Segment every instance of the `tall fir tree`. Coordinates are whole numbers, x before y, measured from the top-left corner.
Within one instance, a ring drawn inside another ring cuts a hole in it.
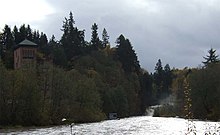
[[[29,24],[26,28],[26,38],[31,41],[33,41],[33,37],[32,30],[30,27],[30,26]]]
[[[1,42],[0,44],[0,63],[1,63],[3,55],[3,46]],[[1,31],[0,34],[0,40],[2,36],[2,35]]]
[[[1,51],[2,55],[1,53],[2,60],[6,67],[12,69],[13,67],[13,48],[15,43],[14,42],[13,36],[11,30],[11,28],[7,25],[6,24],[3,30],[3,34],[2,32],[0,39],[0,44],[2,45],[1,49],[2,47]]]
[[[211,64],[214,64],[219,62],[219,57],[218,59],[219,55],[216,55],[216,50],[212,48],[208,51],[208,55],[205,56],[207,57],[202,57],[206,60],[203,62],[202,63],[206,66],[207,66]]]
[[[27,38],[27,34],[25,24],[24,24],[20,26],[19,31],[19,42],[20,42]]]
[[[122,35],[120,35],[118,39],[116,41],[117,44],[116,49],[117,56],[119,60],[122,64],[122,66],[125,72],[131,73],[132,72],[138,72],[140,71],[140,67],[139,62],[137,58],[137,56],[129,40],[127,39]]]
[[[92,28],[91,42],[92,51],[93,50],[97,50],[102,48],[102,45],[100,40],[98,36],[98,26],[95,22],[92,26],[91,30]]]
[[[67,60],[70,61],[75,56],[77,56],[83,54],[84,44],[85,44],[84,35],[84,31],[78,30],[78,28],[73,26],[75,25],[75,23],[72,12],[70,12],[69,17],[69,19],[65,18],[65,21],[63,23],[63,30],[62,28],[63,34],[60,41],[62,46],[63,46],[65,52],[67,57]]]
[[[140,94],[141,98],[141,108],[143,113],[146,112],[146,108],[151,105],[153,104],[153,90],[152,86],[153,80],[152,76],[147,72],[143,70],[142,69],[142,74],[140,76],[140,80],[141,90]]]
[[[19,32],[17,26],[14,26],[13,32],[12,32],[15,43],[16,44],[18,44],[20,42],[19,37]]]
[[[6,24],[3,30],[3,32],[1,36],[0,41],[3,46],[4,51],[5,50],[9,50],[12,49],[12,48],[14,44],[13,36],[11,30],[11,28],[7,25]]]
[[[24,24],[20,26],[19,31],[16,26],[15,26],[13,31],[15,43],[17,44],[21,42],[25,39],[27,39],[38,44],[38,43],[34,41],[35,39],[34,40],[35,36],[34,38],[35,35],[33,34],[36,34],[35,31],[33,32],[30,26],[30,25],[25,26],[25,24]]]
[[[169,64],[166,64],[164,67],[164,76],[163,74],[164,78],[163,76],[164,85],[164,89],[166,94],[169,94],[170,92],[170,88],[172,84],[173,74],[172,75],[172,70],[170,68]]]
[[[39,31],[36,31],[36,29],[33,33],[33,42],[37,44],[41,43],[40,42],[40,36]]]
[[[164,72],[161,60],[159,59],[157,63],[156,63],[154,75],[154,81],[156,88],[157,93],[156,94],[157,98],[161,98],[163,86],[163,76]]]
[[[49,51],[48,48],[49,50],[48,45],[48,40],[46,34],[45,35],[42,31],[39,39],[38,47],[39,45],[39,50],[47,56],[49,53]]]
[[[109,43],[109,36],[106,29],[104,27],[102,34],[102,42],[104,49]]]
[[[51,48],[53,61],[54,64],[62,67],[66,67],[67,63],[66,55],[64,51],[63,46],[62,47],[58,41],[57,42],[54,35],[53,34],[48,44],[49,47]]]
[[[159,59],[157,63],[156,63],[154,75],[154,80],[156,85],[161,85],[163,80],[163,72],[164,72],[161,60]]]

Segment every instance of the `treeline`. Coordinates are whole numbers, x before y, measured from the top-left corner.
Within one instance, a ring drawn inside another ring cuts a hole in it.
[[[103,31],[101,40],[98,34],[98,26],[95,22],[92,26],[91,41],[85,41],[84,36],[84,30],[80,30],[75,26],[75,22],[73,18],[73,14],[70,12],[69,17],[64,20],[62,29],[63,35],[59,41],[53,36],[48,40],[46,34],[32,29],[28,26],[22,25],[19,29],[15,26],[13,31],[7,24],[0,35],[0,125],[23,125],[27,126],[32,125],[39,125],[62,124],[61,119],[65,118],[70,122],[92,122],[107,119],[109,113],[116,112],[119,118],[144,114],[147,106],[157,103],[159,97],[163,97],[159,93],[163,89],[168,89],[168,86],[161,87],[165,83],[166,74],[171,72],[168,65],[165,70],[161,69],[162,64],[158,66],[158,71],[155,75],[141,69],[137,56],[129,40],[121,34],[116,40],[116,47],[110,48],[109,36],[105,28]],[[13,70],[13,53],[14,47],[25,39],[38,43],[37,64],[36,68],[21,68],[17,70]],[[156,80],[157,84],[153,85]]]
[[[193,68],[186,68],[182,70],[173,70],[174,78],[172,84],[172,93],[176,98],[174,106],[169,108],[171,110],[166,110],[168,111],[168,115],[175,116],[179,116],[185,118],[190,118],[206,120],[211,120],[218,121],[220,118],[220,107],[219,109],[220,103],[220,65],[218,55],[216,54],[216,50],[215,50],[211,48],[208,52],[208,55],[204,57],[203,67]],[[160,116],[164,115],[164,112],[161,112]]]
[[[117,112],[119,117],[124,117],[134,115],[141,114],[140,105],[141,102],[139,97],[140,87],[137,74],[133,73],[125,75],[121,69],[119,63],[114,62],[113,60],[107,57],[102,53],[95,53],[91,56],[84,56],[77,60],[73,69],[66,71],[64,69],[55,67],[50,64],[45,64],[40,66],[36,69],[31,69],[7,70],[1,63],[0,72],[1,75],[0,82],[1,93],[0,98],[0,104],[1,108],[0,113],[0,117],[1,125],[38,125],[61,124],[61,119],[65,118],[72,122],[91,122],[105,120],[109,112]],[[95,69],[87,69],[87,67],[92,67]],[[96,60],[97,56],[100,60]]]

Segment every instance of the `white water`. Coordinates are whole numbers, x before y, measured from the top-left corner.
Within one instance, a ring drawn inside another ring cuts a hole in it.
[[[189,121],[179,118],[166,118],[146,116],[142,116],[144,117],[136,117],[128,118],[117,120],[110,120],[96,123],[84,124],[78,124],[73,126],[72,129],[73,133],[77,135],[132,135],[186,135],[188,126],[187,122]],[[69,125],[65,125],[67,126],[59,126],[47,128],[27,129],[29,130],[19,131],[14,131],[10,130],[8,131],[4,131],[4,134],[0,129],[0,135],[12,135],[16,134],[17,135],[70,135],[71,133],[71,129]],[[211,134],[216,133],[218,133],[215,135],[220,135],[220,131],[217,131],[220,124],[216,122],[215,122],[194,121],[193,123],[194,127],[195,125],[196,135],[204,135],[209,130]]]
[[[156,106],[151,106],[146,109],[146,115],[149,116],[153,116],[154,114],[155,109],[161,107],[163,105],[154,105]]]

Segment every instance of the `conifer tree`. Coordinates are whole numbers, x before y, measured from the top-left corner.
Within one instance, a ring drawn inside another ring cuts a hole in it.
[[[63,34],[61,38],[61,44],[63,47],[66,54],[67,58],[68,61],[72,59],[75,56],[81,55],[83,53],[84,43],[85,45],[84,36],[84,31],[79,31],[77,27],[74,27],[75,23],[72,12],[70,12],[69,17],[69,19],[65,18],[65,21],[63,23],[63,30],[62,28]]]
[[[48,45],[53,47],[54,46],[58,46],[58,42],[56,40],[55,36],[53,34],[51,38],[49,41]]]
[[[91,30],[92,28],[91,42],[92,51],[93,50],[97,50],[102,48],[101,42],[98,36],[98,25],[95,23],[93,24]]]
[[[202,62],[205,66],[208,66],[210,64],[214,64],[219,62],[219,58],[218,60],[219,55],[216,55],[216,50],[212,48],[208,51],[208,55],[205,56],[207,57],[203,57],[205,60],[206,61]]]
[[[0,44],[0,62],[1,62],[3,55],[3,46],[1,42]],[[2,37],[2,33],[0,33],[0,39]]]
[[[29,24],[26,28],[25,24],[24,24],[20,26],[19,31],[16,26],[14,27],[13,32],[14,39],[16,44],[20,43],[21,42],[25,39],[27,39],[33,42],[34,42],[35,39],[34,38],[35,35],[33,35],[37,33],[33,32],[32,31],[32,30]],[[36,42],[35,42],[35,43],[39,44]]]
[[[27,34],[25,24],[23,24],[19,29],[19,42],[20,42],[27,38]]]
[[[53,60],[53,63],[57,65],[62,67],[66,67],[67,64],[66,55],[64,51],[63,46],[60,45],[58,41],[56,41],[55,37],[53,34],[48,44],[49,47],[51,48]]]
[[[156,62],[154,77],[155,84],[158,85],[158,86],[162,84],[163,78],[163,72],[164,72],[161,60],[159,59],[157,63]]]
[[[36,29],[33,33],[33,42],[37,44],[41,43],[40,42],[40,36],[39,31],[36,31]]]
[[[31,30],[30,25],[28,25],[26,29],[26,35],[27,33],[26,38],[31,41],[33,40],[32,28]]]
[[[163,77],[164,75],[163,79],[164,83],[164,88],[167,95],[170,91],[169,90],[169,89],[171,86],[173,77],[172,72],[170,68],[169,64],[166,64],[164,67],[164,73]]]
[[[12,32],[15,44],[18,44],[20,42],[19,37],[19,32],[17,26],[14,26],[13,33]]]
[[[2,32],[0,39],[0,44],[2,45],[1,50],[2,55],[1,53],[1,55],[3,62],[7,68],[11,68],[12,70],[13,66],[13,53],[14,41],[12,33],[10,27],[7,25],[6,24],[3,30],[3,34]]]
[[[11,28],[7,25],[6,24],[3,30],[3,32],[0,38],[0,41],[3,46],[3,49],[6,50],[12,49],[12,48],[14,44],[13,36],[11,30]]]
[[[102,35],[102,42],[104,49],[109,43],[109,36],[106,29],[104,27]]]
[[[162,94],[163,84],[163,76],[164,72],[161,60],[159,59],[157,63],[156,63],[154,75],[154,82],[156,86],[157,96],[157,98],[160,98]]]
[[[42,31],[39,39],[39,42],[38,47],[39,45],[39,50],[45,54],[46,55],[50,54],[49,53],[49,52],[48,48],[49,50],[48,45],[48,40],[46,34],[45,35]]]
[[[139,72],[140,68],[139,62],[137,58],[137,56],[129,40],[127,39],[122,35],[120,35],[116,42],[117,44],[116,48],[117,52],[117,56],[119,60],[122,64],[122,66],[125,72]]]

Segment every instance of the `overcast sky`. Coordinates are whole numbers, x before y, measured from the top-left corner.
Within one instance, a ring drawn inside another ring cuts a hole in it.
[[[111,45],[115,47],[115,40],[121,33],[130,40],[138,56],[141,66],[147,70],[152,72],[158,59],[161,59],[163,64],[169,63],[171,67],[181,68],[188,67],[198,67],[209,49],[212,47],[217,50],[218,55],[220,51],[220,0],[134,0],[54,0],[0,0],[0,29],[3,29],[4,25],[8,24],[12,27],[16,24],[19,28],[21,24],[30,24],[33,29],[39,30],[47,34],[49,39],[53,33],[59,41],[62,32],[60,31],[64,17],[68,17],[71,10],[73,12],[76,25],[79,29],[85,29],[86,33],[86,39],[90,41],[91,29],[91,25],[94,23],[98,23],[100,38],[103,28],[106,28],[110,37]]]

